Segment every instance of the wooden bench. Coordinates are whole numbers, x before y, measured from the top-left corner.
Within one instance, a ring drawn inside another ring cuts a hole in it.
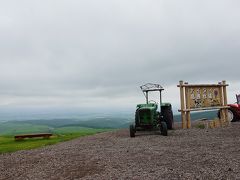
[[[39,133],[37,134],[28,134],[16,135],[14,136],[15,140],[22,140],[26,138],[31,138],[42,137],[47,139],[48,138],[54,134],[48,133]]]

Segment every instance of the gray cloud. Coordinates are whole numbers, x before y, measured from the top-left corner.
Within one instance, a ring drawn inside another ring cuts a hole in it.
[[[23,104],[34,105],[38,104],[59,105],[74,105],[82,106],[92,104],[97,105],[103,103],[133,106],[143,99],[138,86],[147,82],[154,82],[163,84],[171,93],[166,93],[167,99],[175,100],[179,90],[176,86],[181,79],[194,83],[203,82],[216,82],[226,79],[233,87],[237,87],[240,51],[240,23],[239,1],[194,1],[190,0],[180,1],[166,1],[160,0],[145,1],[141,0],[127,1],[93,0],[79,1],[75,0],[67,1],[60,0],[44,1],[28,0],[24,1],[6,1],[0,5],[0,92],[3,106],[19,105]],[[228,96],[233,96],[235,90],[230,88]],[[172,102],[177,106],[178,102]]]

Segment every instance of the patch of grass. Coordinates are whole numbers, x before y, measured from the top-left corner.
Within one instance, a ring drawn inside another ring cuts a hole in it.
[[[76,128],[73,132],[74,127],[70,128],[69,126],[68,129],[58,129],[51,138],[47,139],[39,138],[25,139],[20,141],[16,141],[14,140],[14,136],[6,135],[8,136],[0,136],[0,153],[15,152],[15,151],[32,149],[42,147],[49,145],[52,145],[61,142],[70,140],[75,138],[84,136],[88,135],[92,135],[101,132],[108,131],[110,130],[102,129],[88,129],[82,128],[81,130],[77,129]]]
[[[205,125],[203,124],[198,124],[197,123],[196,128],[205,129]]]

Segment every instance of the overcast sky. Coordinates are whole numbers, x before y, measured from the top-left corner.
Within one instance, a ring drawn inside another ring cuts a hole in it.
[[[1,0],[0,7],[0,107],[28,106],[73,107],[96,107],[105,106],[134,107],[145,100],[138,86],[148,82],[159,83],[165,87],[164,97],[165,101],[170,101],[177,110],[179,103],[179,90],[176,86],[181,79],[190,83],[216,83],[224,79],[229,83],[228,92],[229,102],[234,102],[235,93],[240,93],[239,71],[240,63],[240,1],[226,0],[136,0],[19,0]]]

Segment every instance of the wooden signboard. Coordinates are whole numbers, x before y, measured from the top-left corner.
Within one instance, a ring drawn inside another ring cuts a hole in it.
[[[197,86],[195,87],[186,87],[187,95],[188,95],[187,100],[190,101],[190,107],[191,109],[200,108],[205,108],[210,107],[221,106],[221,99],[220,94],[221,88],[219,87],[206,87],[202,86],[197,87]]]
[[[179,88],[180,86],[181,107],[180,111],[182,115],[182,128],[190,128],[191,126],[190,112],[193,111],[200,111],[205,110],[220,109],[221,120],[224,121],[228,120],[227,113],[227,99],[226,86],[228,86],[225,81],[220,82],[222,83],[214,84],[195,84],[197,85],[185,83],[181,80],[178,86]]]

